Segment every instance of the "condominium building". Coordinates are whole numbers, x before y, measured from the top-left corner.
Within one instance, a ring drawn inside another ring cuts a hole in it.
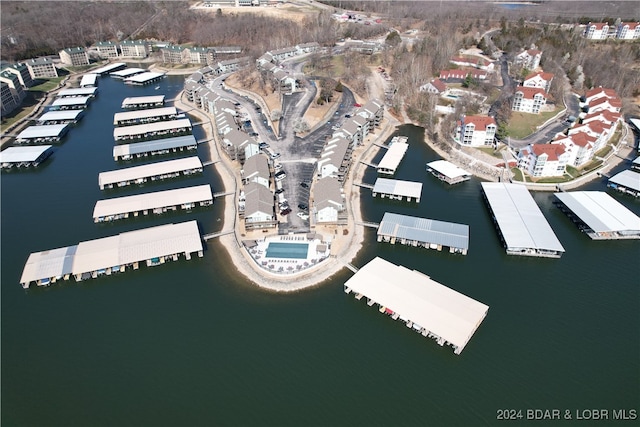
[[[478,146],[491,145],[494,143],[497,125],[493,117],[486,116],[463,116],[461,120],[458,123],[454,139],[458,143],[465,146]]]
[[[28,69],[32,79],[49,78],[54,78],[58,77],[57,69],[54,64],[50,59],[45,57],[26,60],[25,64]]]
[[[76,47],[74,48],[66,48],[60,51],[59,54],[62,63],[66,65],[73,66],[80,66],[89,65],[89,58],[87,53],[85,49],[81,47]]]

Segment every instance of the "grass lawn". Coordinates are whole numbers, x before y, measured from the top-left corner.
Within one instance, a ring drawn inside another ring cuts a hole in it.
[[[612,150],[613,149],[611,145],[607,145],[594,154],[594,157],[604,157],[609,154]]]
[[[507,129],[508,135],[514,138],[521,139],[535,132],[537,127],[545,122],[549,119],[557,114],[559,110],[559,107],[555,110],[550,112],[545,112],[538,114],[534,114],[518,112],[513,112],[508,124]]]
[[[503,144],[501,147],[496,150],[493,149],[495,148],[489,147],[476,147],[476,149],[497,158],[502,159],[502,155],[501,152],[505,147]]]
[[[43,82],[39,84],[28,89],[31,92],[40,92],[45,93],[58,87],[59,83],[67,76],[58,76],[60,77],[43,80],[39,80]]]
[[[535,181],[537,183],[561,183],[569,181],[574,179],[567,175],[563,175],[562,177],[549,177],[541,178]]]
[[[518,168],[515,167],[510,169],[513,174],[513,180],[522,182],[526,182],[526,179],[524,173]]]

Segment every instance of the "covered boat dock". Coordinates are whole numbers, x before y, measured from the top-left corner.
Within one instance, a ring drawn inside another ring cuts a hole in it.
[[[152,181],[189,175],[196,173],[202,172],[203,165],[197,156],[190,157],[171,160],[105,172],[100,173],[98,177],[99,185],[100,189],[129,186],[131,184],[142,184],[151,179]]]
[[[625,170],[615,175],[608,180],[608,187],[614,189],[623,193],[631,195],[635,197],[640,197],[640,173],[636,172],[632,170]]]
[[[507,253],[513,255],[560,258],[565,251],[549,224],[526,187],[519,184],[482,182],[482,189],[494,222],[496,224]]]
[[[150,155],[158,155],[173,153],[187,149],[197,149],[197,141],[193,135],[186,135],[177,137],[167,138],[129,144],[117,145],[113,147],[113,154],[114,160],[129,160],[135,157],[138,158]]]
[[[467,225],[409,216],[386,212],[378,228],[377,235],[378,242],[388,242],[392,244],[398,242],[404,245],[434,249],[441,251],[444,246],[449,248],[449,252],[466,255],[469,247],[469,226]]]
[[[161,107],[163,108],[158,108],[132,111],[120,112],[114,114],[114,126],[122,126],[142,124],[166,120],[175,119],[178,113],[176,107]]]
[[[170,135],[180,133],[191,132],[192,128],[191,121],[188,118],[180,119],[151,123],[120,127],[115,128],[113,132],[114,139],[116,142],[121,141],[136,140],[164,135]]]
[[[81,88],[90,87],[95,87],[97,86],[97,82],[98,74],[94,73],[90,73],[84,75],[81,80],[80,85]]]
[[[0,154],[0,162],[2,169],[10,169],[14,167],[18,168],[25,167],[36,167],[50,156],[53,150],[52,145],[38,145],[40,146],[18,147],[10,147],[4,150]]]
[[[392,175],[396,173],[397,168],[404,157],[408,148],[408,137],[404,136],[397,136],[392,138],[387,151],[377,166],[377,172],[380,174]]]
[[[125,84],[136,85],[143,86],[157,81],[165,77],[165,73],[159,72],[150,72],[148,71],[143,73],[137,74],[133,76],[130,76],[124,79]]]
[[[145,69],[137,68],[126,68],[118,71],[110,72],[110,76],[114,78],[123,80],[129,77],[130,77],[134,76],[138,74],[145,73],[146,71]]]
[[[395,320],[400,319],[408,326],[423,336],[435,339],[439,345],[451,344],[455,354],[460,354],[484,319],[488,311],[488,306],[437,282],[421,272],[396,265],[381,258],[376,257],[356,272],[343,286],[346,294],[353,292],[358,300],[366,297],[368,306],[379,305],[379,311],[388,315]]]
[[[75,96],[73,97],[60,97],[54,100],[54,101],[51,105],[50,110],[72,110],[85,109],[87,106],[91,98],[90,96]]]
[[[470,179],[471,175],[468,171],[464,170],[445,160],[437,160],[427,164],[427,171],[442,181],[451,185],[466,181]]]
[[[385,178],[377,178],[372,191],[373,197],[377,197],[378,193],[383,200],[386,197],[393,200],[405,200],[410,201],[415,200],[416,204],[420,202],[422,187],[423,184],[419,182],[404,181]]]
[[[30,254],[23,270],[20,283],[26,290],[32,282],[44,287],[61,279],[68,280],[72,275],[77,281],[125,271],[127,267],[138,269],[140,262],[146,262],[147,266],[155,266],[171,260],[178,260],[179,254],[184,254],[188,261],[193,253],[197,253],[199,257],[203,256],[203,248],[196,220],[187,222],[157,226],[123,233],[113,236],[81,242],[77,245]]]
[[[179,207],[185,210],[189,210],[198,206],[209,206],[213,204],[213,196],[211,188],[208,184],[196,186],[155,192],[109,199],[99,200],[94,207],[93,218],[95,223],[111,221],[127,218],[131,215],[135,217],[141,215],[148,215],[150,212],[156,214],[161,214],[170,210],[175,211]]]
[[[128,97],[123,100],[120,108],[127,109],[136,109],[153,108],[160,107],[164,106],[165,99],[165,95],[156,95],[152,96]]]
[[[117,71],[126,67],[126,63],[112,63],[91,71],[91,73],[101,75]]]
[[[60,90],[56,95],[58,98],[81,97],[95,97],[97,91],[97,87],[81,87],[79,88],[73,88]]]
[[[43,114],[43,115],[36,119],[36,123],[39,125],[47,125],[60,124],[77,123],[83,116],[85,110],[63,110],[59,111],[50,111]]]
[[[44,143],[59,142],[64,136],[68,132],[69,124],[57,124],[55,125],[31,126],[26,128],[16,136],[16,144],[37,144]]]
[[[640,239],[640,218],[631,211],[605,192],[595,191],[575,191],[569,192],[554,193],[558,201],[557,206],[568,215],[571,220],[578,224],[578,228],[594,240],[635,239]]]

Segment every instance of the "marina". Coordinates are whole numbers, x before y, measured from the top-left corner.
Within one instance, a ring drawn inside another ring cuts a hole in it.
[[[375,257],[344,283],[345,294],[354,293],[356,299],[367,298],[367,305],[372,306],[378,303],[380,312],[387,314],[395,320],[400,319],[410,328],[424,336],[435,339],[439,345],[450,344],[454,349],[454,353],[458,355],[462,352],[488,312],[488,306],[437,282],[421,272],[394,264],[379,257]]]
[[[36,167],[50,156],[53,150],[51,145],[38,145],[40,146],[20,147],[10,147],[0,152],[0,162],[2,169],[6,169],[28,167]]]
[[[640,239],[640,218],[615,199],[605,192],[595,191],[575,191],[569,192],[554,193],[557,200],[557,206],[575,222],[581,231],[594,240]]]
[[[64,136],[68,132],[69,124],[57,124],[55,125],[30,126],[21,131],[16,137],[15,144],[39,144],[44,143],[59,142]]]
[[[129,160],[135,158],[145,157],[149,155],[160,155],[179,152],[186,149],[193,150],[197,149],[197,141],[192,134],[183,136],[159,139],[129,144],[115,145],[113,148],[113,156],[114,160]]]
[[[80,83],[80,88],[90,87],[94,87],[97,86],[97,82],[98,74],[94,73],[90,73],[83,75],[83,76]]]
[[[61,90],[55,95],[59,98],[82,97],[95,97],[97,91],[97,87],[82,87],[78,88],[65,89]]]
[[[137,85],[142,86],[156,82],[161,79],[165,77],[165,73],[155,72],[149,72],[145,72],[126,77],[124,80],[124,84]]]
[[[114,78],[121,80],[134,76],[138,74],[145,73],[146,71],[145,69],[137,68],[126,68],[118,71],[110,72],[109,75]]]
[[[91,97],[89,96],[76,96],[74,97],[68,97],[58,98],[54,100],[50,107],[50,110],[72,110],[85,109],[90,101]]]
[[[448,247],[450,253],[466,255],[469,247],[469,225],[446,222],[386,212],[377,230],[377,242],[399,243],[409,246],[427,248],[442,251],[443,247]]]
[[[611,177],[608,181],[608,187],[618,191],[622,193],[631,195],[634,197],[640,197],[640,173],[630,169],[629,170],[625,170]]]
[[[61,110],[59,111],[49,111],[45,113],[41,116],[36,119],[36,124],[40,126],[43,125],[68,124],[73,124],[78,122],[83,116],[84,110]]]
[[[128,141],[139,140],[144,138],[148,138],[165,135],[170,135],[178,133],[191,132],[192,128],[191,121],[188,118],[180,119],[121,127],[116,127],[113,132],[113,137],[116,142],[123,141]]]
[[[438,160],[428,163],[427,164],[427,171],[440,180],[451,185],[466,181],[471,178],[471,173],[445,160]]]
[[[120,112],[114,114],[114,126],[122,126],[142,124],[172,119],[175,119],[178,113],[176,107],[164,107],[158,108],[132,111]]]
[[[96,202],[93,213],[93,218],[95,223],[106,222],[128,218],[131,216],[136,217],[140,215],[159,214],[180,209],[187,210],[193,209],[197,206],[209,206],[213,204],[213,196],[210,185],[206,184],[195,186],[122,197],[100,200]]]
[[[505,183],[482,182],[481,184],[484,196],[508,255],[560,258],[564,252],[564,248],[561,244],[531,195],[524,185]]]
[[[101,190],[127,186],[133,184],[144,184],[149,180],[153,181],[189,175],[202,172],[203,165],[197,156],[159,162],[138,166],[105,172],[101,172],[98,176],[99,186]]]
[[[128,97],[126,97],[121,104],[121,108],[126,109],[140,109],[160,107],[164,106],[165,95],[157,95],[153,96]]]
[[[91,71],[93,73],[99,75],[101,75],[117,71],[126,67],[126,63],[111,63],[113,64],[108,64],[104,66]]]
[[[408,138],[405,136],[395,136],[390,142],[386,153],[376,167],[378,173],[380,174],[393,175],[404,157],[408,148]]]
[[[60,280],[68,280],[73,277],[78,281],[124,271],[128,268],[138,269],[141,262],[146,262],[146,266],[155,266],[170,260],[177,260],[182,253],[188,261],[194,252],[203,257],[202,243],[196,220],[182,223],[164,225],[128,232],[124,232],[114,236],[80,242],[76,245],[40,252],[31,253],[26,262],[20,280],[22,287],[26,290],[33,282],[39,286],[47,286]]]
[[[423,183],[418,182],[406,181],[383,178],[377,178],[372,190],[373,197],[375,197],[379,194],[382,199],[387,198],[394,200],[399,200],[414,201],[418,204],[420,201]]]

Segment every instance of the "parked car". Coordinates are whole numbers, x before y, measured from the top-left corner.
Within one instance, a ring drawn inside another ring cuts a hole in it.
[[[301,187],[305,188],[309,188],[309,184],[305,182],[302,182],[300,183]]]
[[[275,174],[275,179],[277,180],[281,180],[287,177],[285,172],[281,170]]]
[[[304,204],[305,203],[301,203],[297,205],[300,210],[306,210],[308,209],[308,205]]]
[[[284,188],[279,188],[275,190],[275,194],[280,194],[284,192],[285,191]]]
[[[290,212],[291,214],[291,209],[289,208],[287,208],[283,210],[279,213],[284,216],[285,216],[289,214]]]
[[[269,148],[270,145],[268,143],[264,142],[260,142],[259,144],[259,148],[262,149]]]

